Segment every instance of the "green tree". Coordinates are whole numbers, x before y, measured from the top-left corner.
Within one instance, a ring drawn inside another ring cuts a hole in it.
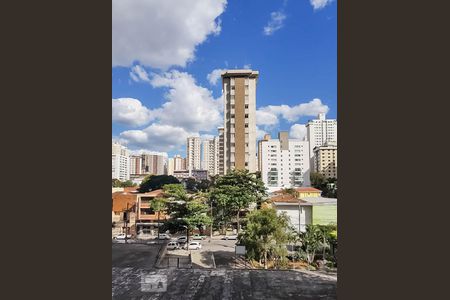
[[[119,185],[122,187],[133,187],[137,185],[130,180],[128,180],[123,182]]]
[[[166,199],[162,198],[155,198],[151,200],[150,207],[153,211],[157,212],[158,231],[158,240],[159,242],[160,228],[160,213],[166,209]]]
[[[324,175],[320,173],[316,172],[311,172],[310,174],[310,178],[311,184],[314,188],[321,189],[326,181],[326,179]]]
[[[121,181],[118,179],[112,179],[112,187],[120,187]]]
[[[264,268],[267,269],[269,256],[273,259],[280,261],[280,262],[286,259],[287,252],[286,245],[291,236],[291,230],[288,217],[285,213],[277,215],[276,210],[272,208],[262,208],[262,209],[254,211],[247,215],[247,222],[246,231],[239,236],[240,243],[246,246],[249,258],[258,259],[261,263],[261,258],[264,262]]]
[[[300,233],[300,240],[302,245],[302,249],[306,252],[307,262],[311,265],[314,261],[316,253],[321,249],[328,247],[327,239],[325,232],[321,226],[317,225],[307,225],[305,232]]]
[[[185,182],[186,184],[186,189],[191,192],[196,192],[197,190],[197,180],[196,182],[195,178],[189,177],[191,178],[187,178]]]
[[[161,189],[164,185],[169,184],[173,184],[180,183],[178,179],[173,176],[169,175],[153,175],[145,178],[142,182],[138,190],[141,193],[143,193],[159,189]]]
[[[248,208],[251,203],[260,203],[266,195],[267,197],[266,189],[263,182],[254,175],[256,174],[249,173],[248,170],[234,170],[228,174],[220,177],[216,180],[215,185],[210,194],[211,198],[223,212],[223,215],[234,214],[237,224],[237,228],[238,234],[240,229],[240,217],[239,215],[242,209]]]

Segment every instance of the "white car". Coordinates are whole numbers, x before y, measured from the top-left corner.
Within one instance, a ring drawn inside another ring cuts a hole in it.
[[[198,242],[190,242],[187,248],[189,250],[198,250],[202,248],[202,245]]]
[[[232,235],[228,235],[227,237],[227,235],[222,238],[222,240],[237,240],[237,238],[238,236],[234,234]]]
[[[131,237],[131,235],[130,234],[126,235],[124,234],[126,233],[122,233],[117,235],[113,238],[116,239],[121,239],[119,240],[124,239],[125,239],[125,237],[128,239],[132,238]]]
[[[179,243],[172,241],[173,242],[169,242],[167,246],[168,251],[169,250],[172,250],[179,249],[180,246]]]
[[[159,235],[159,239],[162,240],[167,240],[171,239],[170,235],[165,233],[160,233]],[[158,239],[158,235],[156,238]]]

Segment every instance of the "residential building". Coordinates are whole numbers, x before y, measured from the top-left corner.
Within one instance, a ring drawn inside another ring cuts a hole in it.
[[[319,225],[337,224],[337,198],[328,198],[320,197],[321,191],[317,190],[318,191],[304,189],[303,191],[298,191],[295,195],[288,193],[283,193],[280,191],[269,199],[269,205],[275,209],[278,214],[285,213],[288,215],[292,227],[297,231],[306,232],[306,226],[310,224]],[[301,195],[312,195],[316,195],[309,197],[299,196]]]
[[[128,227],[128,233],[135,234],[136,206],[136,193],[130,192],[129,189],[125,190],[121,187],[122,191],[114,191],[113,187],[112,200],[112,234],[113,236],[120,233],[125,233]],[[126,223],[126,219],[128,219],[128,224]]]
[[[174,169],[174,158],[168,158],[167,173],[169,175],[173,175]]]
[[[128,149],[124,146],[118,143],[112,143],[112,179],[118,179],[124,181],[129,180],[130,176],[130,169],[129,160],[130,154]]]
[[[215,137],[211,139],[207,139],[202,142],[202,169],[208,171],[208,176],[216,176],[219,172],[219,137]]]
[[[201,168],[201,141],[200,137],[188,137],[187,140],[186,154],[187,164],[186,168],[189,170],[200,170]]]
[[[323,146],[319,146],[314,148],[314,171],[323,174],[327,178],[337,178],[337,144],[330,142],[326,142]]]
[[[263,141],[267,141],[271,139],[271,138],[270,134],[265,134],[262,140],[258,141],[258,152],[257,156],[258,160],[258,171],[261,172],[262,172],[262,143]]]
[[[142,169],[142,156],[140,155],[134,155],[130,156],[130,175],[139,175],[143,174]]]
[[[219,147],[218,156],[218,174],[220,175],[224,175],[225,171],[224,170],[224,127],[219,127],[218,130]]]
[[[136,233],[141,235],[142,234],[149,234],[153,236],[157,235],[157,228],[162,225],[162,221],[166,220],[170,217],[163,212],[165,211],[159,212],[159,218],[160,222],[158,224],[158,212],[154,211],[151,206],[151,202],[154,198],[162,196],[163,190],[159,189],[147,193],[137,194],[136,197]]]
[[[259,158],[262,180],[270,192],[278,190],[282,188],[292,188],[310,185],[309,147],[307,141],[296,139],[288,139],[288,132],[279,132],[278,139],[271,140],[269,135],[265,136],[264,140],[260,141],[258,152],[260,153]]]
[[[187,169],[186,164],[186,159],[182,157],[179,155],[175,155],[174,158],[174,171],[185,170]]]
[[[166,174],[166,158],[164,155],[160,154],[142,154],[142,172],[145,174],[161,175]]]
[[[231,170],[236,169],[246,169],[253,173],[257,170],[256,151],[256,88],[259,72],[246,69],[244,70],[226,70],[221,74],[224,105],[224,172],[227,173]]]
[[[316,147],[324,145],[327,142],[332,142],[337,143],[337,119],[326,119],[326,114],[321,112],[318,116],[318,119],[310,120],[306,125],[307,133],[306,137],[309,142],[310,161],[311,167],[314,164],[313,159],[314,154],[313,149]]]
[[[198,181],[204,180],[208,179],[208,171],[206,170],[177,170],[176,172],[175,170],[173,176],[180,180],[181,181],[185,180],[189,178],[193,178]]]

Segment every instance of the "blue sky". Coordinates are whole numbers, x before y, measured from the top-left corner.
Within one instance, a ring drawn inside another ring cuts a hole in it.
[[[112,80],[113,115],[112,136],[132,149],[168,152],[170,156],[177,154],[185,155],[184,139],[190,135],[208,136],[216,134],[216,125],[222,121],[221,108],[221,83],[208,76],[213,70],[249,67],[260,72],[257,88],[257,125],[260,134],[271,133],[274,138],[279,130],[290,131],[291,137],[300,138],[304,135],[304,124],[321,111],[327,111],[327,118],[337,118],[337,24],[336,1],[318,0],[272,1],[200,0],[198,5],[184,5],[182,0],[157,1],[137,0],[122,1],[113,0],[113,57]]]

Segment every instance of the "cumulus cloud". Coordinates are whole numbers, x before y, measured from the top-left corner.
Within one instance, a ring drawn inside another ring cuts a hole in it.
[[[294,139],[299,139],[303,140],[307,133],[306,126],[307,125],[301,124],[295,124],[291,126],[289,136]]]
[[[218,82],[221,77],[221,73],[225,71],[225,69],[216,69],[207,75],[207,78],[210,84],[213,85],[217,85]]]
[[[150,110],[144,106],[142,104],[139,100],[132,98],[119,98],[117,99],[112,99],[112,121],[115,122],[134,127],[148,124],[155,117],[155,113]]]
[[[267,135],[267,132],[266,131],[262,129],[257,126],[256,129],[256,139],[259,140],[263,138],[266,133]]]
[[[142,130],[131,130],[125,131],[120,134],[120,138],[126,141],[126,144],[132,149],[136,149],[141,148],[153,151],[169,151],[176,150],[185,145],[187,137],[193,134],[185,130],[184,128],[167,125],[153,124]]]
[[[112,66],[130,66],[136,61],[146,66],[164,69],[175,65],[184,67],[186,63],[195,59],[195,47],[204,42],[208,36],[220,34],[221,29],[220,22],[217,18],[224,12],[227,0],[202,0],[190,1],[168,0],[161,1],[157,0],[112,0]]]
[[[169,89],[165,96],[167,102],[163,104],[160,112],[158,118],[161,124],[167,124],[184,128],[188,131],[192,132],[205,131],[209,131],[215,129],[223,123],[223,118],[220,112],[221,106],[221,102],[220,98],[217,100],[213,98],[211,91],[196,84],[195,80],[190,74],[174,70],[160,74],[154,74],[150,82],[153,87],[165,87]]]
[[[281,11],[276,11],[271,13],[269,23],[264,27],[263,32],[266,35],[271,35],[278,30],[282,28],[284,24],[284,20],[286,19],[286,15],[280,10]]]
[[[334,0],[310,0],[310,4],[311,4],[314,10],[318,10],[322,9],[333,1]]]
[[[271,105],[259,108],[257,112],[257,125],[275,125],[278,121],[278,117],[282,117],[289,122],[293,122],[297,121],[300,117],[307,116],[316,116],[320,113],[327,113],[329,110],[329,106],[322,104],[320,99],[315,98],[309,102],[300,104],[295,106],[283,105],[275,106]]]
[[[148,74],[144,68],[139,65],[135,65],[135,66],[131,68],[130,75],[133,81],[138,82],[150,82],[150,79]]]

